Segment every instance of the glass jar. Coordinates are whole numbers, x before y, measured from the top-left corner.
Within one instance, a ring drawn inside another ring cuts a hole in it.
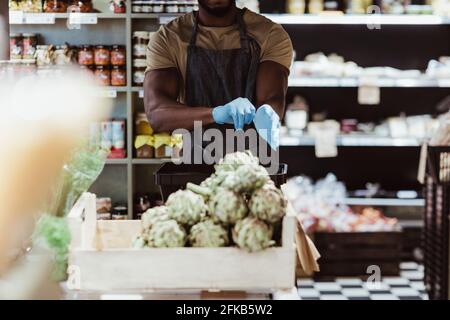
[[[85,46],[81,46],[78,51],[78,64],[83,65],[93,65],[94,63],[94,51],[92,47],[87,45],[83,45]]]
[[[145,72],[147,67],[146,60],[144,59],[135,59],[133,62],[134,71],[133,72],[133,81],[135,85],[142,86],[144,82],[145,76]]]
[[[49,45],[38,45],[36,48],[36,56],[35,54],[36,59],[36,63],[38,67],[44,67],[49,66],[52,64],[53,46]]]
[[[19,1],[10,1],[10,10],[13,11],[21,11],[29,13],[38,13],[42,12],[42,4],[41,0],[23,0]]]
[[[139,59],[145,58],[146,56],[146,52],[149,41],[149,32],[145,31],[137,31],[133,33],[133,57]]]
[[[153,1],[153,12],[156,13],[164,13],[165,9],[165,1]]]
[[[126,1],[122,0],[114,0],[113,5],[113,12],[116,14],[122,14],[126,13]]]
[[[101,85],[106,86],[110,86],[111,84],[111,72],[109,68],[110,67],[102,66],[96,66],[95,72],[94,75],[98,84]]]
[[[96,65],[106,66],[110,64],[110,52],[109,47],[101,45],[99,45],[95,47],[94,54],[94,61]]]
[[[113,66],[111,72],[111,85],[114,86],[126,86],[127,81],[126,77],[126,73],[125,68],[124,68],[120,66]]]
[[[126,53],[125,46],[117,45],[113,45],[111,51],[110,56],[111,64],[114,66],[125,66],[126,64]]]
[[[70,0],[70,5],[79,9],[79,13],[80,12],[84,13],[93,12],[93,5],[92,0]]]
[[[178,1],[170,0],[168,1],[166,1],[165,8],[165,12],[168,13],[178,13],[179,11],[179,3]]]
[[[23,37],[22,39],[22,34],[18,33],[14,33],[10,34],[10,59],[13,60],[18,60],[22,59],[23,50],[22,43]]]
[[[56,65],[66,65],[70,64],[71,60],[71,55],[70,48],[66,45],[58,45],[60,46],[56,46],[55,50],[53,53],[53,63]]]
[[[144,1],[139,1],[133,0],[132,3],[132,12],[135,13],[142,13],[142,2]]]
[[[66,13],[68,7],[67,0],[46,0],[44,3],[44,12],[51,13]]]
[[[23,36],[22,43],[23,50],[22,55],[22,59],[34,59],[35,57],[36,48],[37,44],[37,35],[33,33],[25,33],[21,36]]]

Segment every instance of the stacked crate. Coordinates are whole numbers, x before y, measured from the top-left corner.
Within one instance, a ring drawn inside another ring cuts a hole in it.
[[[424,240],[425,284],[430,299],[437,300],[445,300],[449,299],[449,228],[450,206],[450,147],[428,147],[427,173],[425,193],[426,203],[425,212]]]

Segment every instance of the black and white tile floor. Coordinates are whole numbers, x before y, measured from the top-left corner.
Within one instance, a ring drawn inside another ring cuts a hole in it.
[[[423,281],[424,271],[424,267],[414,262],[401,263],[401,272],[399,277],[384,277],[381,282],[374,285],[358,278],[337,278],[332,281],[315,281],[311,279],[298,279],[298,292],[301,300],[307,300],[428,300]]]

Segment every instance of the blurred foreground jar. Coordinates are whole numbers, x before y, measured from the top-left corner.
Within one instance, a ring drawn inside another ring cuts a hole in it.
[[[110,67],[102,66],[96,66],[95,74],[95,78],[97,82],[99,85],[108,86],[111,84],[111,72],[109,68]]]
[[[114,66],[125,66],[126,64],[126,53],[125,46],[117,45],[113,45],[111,51],[110,56],[111,64]]]
[[[45,0],[44,5],[44,12],[51,13],[63,13],[67,12],[67,6],[68,8],[67,0]]]

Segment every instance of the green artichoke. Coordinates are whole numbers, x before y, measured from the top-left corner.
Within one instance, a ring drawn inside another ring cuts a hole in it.
[[[267,171],[264,167],[257,165],[250,165],[248,166],[241,166],[236,169],[236,171],[227,173],[226,176],[221,184],[221,186],[239,193],[247,193],[259,188],[263,186],[270,181],[270,178]]]
[[[176,192],[171,194],[168,198],[166,205],[169,211],[170,218],[175,220],[181,224],[191,226],[198,222],[206,215],[207,211],[207,207],[205,203],[204,198],[200,195],[193,192],[189,190],[179,190]]]
[[[272,184],[267,184],[261,188],[254,191],[250,199],[249,204],[249,208],[252,216],[254,216],[268,223],[272,224],[277,222],[284,217],[286,213],[287,201],[282,191]]]
[[[255,252],[263,250],[271,246],[275,243],[272,239],[273,231],[271,227],[262,221],[256,218],[252,217],[248,217],[244,219],[239,221],[238,221],[233,230],[232,234],[233,240],[240,248],[248,250],[250,252]]]
[[[224,227],[219,224],[214,223],[210,218],[206,220],[198,223],[191,228],[189,236],[189,240],[190,244],[194,247],[222,247],[227,246],[229,241],[228,236],[228,232]]]
[[[176,220],[168,220],[164,221],[158,221],[150,228],[146,234],[147,240],[150,247],[162,248],[175,247],[184,247],[186,240],[186,233],[183,227],[178,224]]]
[[[148,209],[141,217],[142,227],[145,230],[150,229],[153,224],[159,221],[162,221],[169,220],[169,210],[164,206],[158,206],[160,207],[156,207]]]
[[[148,245],[146,240],[143,236],[139,235],[133,239],[132,246],[133,248],[140,249],[147,247],[148,247]]]
[[[246,217],[248,212],[247,204],[245,199],[243,195],[227,189],[223,188],[218,188],[209,198],[208,204],[210,215],[225,224],[234,224],[238,221]]]
[[[248,150],[244,152],[239,152],[231,153],[227,154],[215,167],[216,173],[225,172],[230,172],[236,171],[239,167],[244,166],[259,166],[259,160],[257,157],[253,156],[251,152]]]

